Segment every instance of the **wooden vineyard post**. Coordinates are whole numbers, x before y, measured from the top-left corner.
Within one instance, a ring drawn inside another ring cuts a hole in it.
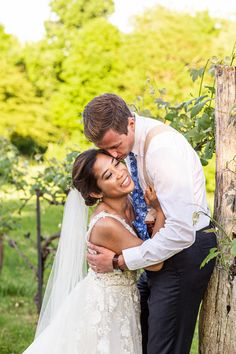
[[[231,66],[216,66],[216,106],[215,129],[216,149],[216,189],[215,194],[214,217],[222,226],[231,239],[236,237],[236,68]],[[230,246],[224,250],[230,266],[228,270],[218,262],[216,266],[203,302],[200,315],[200,344],[199,349],[201,354],[236,354],[236,263],[234,258],[230,254]],[[218,241],[226,237],[222,232],[218,232]]]

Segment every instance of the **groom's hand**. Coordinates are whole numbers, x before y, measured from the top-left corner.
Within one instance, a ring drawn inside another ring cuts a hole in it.
[[[102,273],[113,272],[113,267],[112,260],[115,254],[114,252],[110,250],[103,247],[97,246],[91,243],[88,243],[88,247],[87,260],[90,266],[94,271],[98,273]]]

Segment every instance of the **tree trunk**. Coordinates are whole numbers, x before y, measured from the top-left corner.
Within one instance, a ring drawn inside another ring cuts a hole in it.
[[[217,66],[216,71],[216,82],[217,86],[216,103],[216,165],[216,184],[214,213],[214,217],[223,227],[230,236],[235,235],[236,187],[236,68],[228,66]],[[202,305],[200,316],[200,354],[236,354],[236,279],[232,272],[229,278],[229,272],[218,263],[215,269]],[[228,249],[228,255],[231,264],[235,262]],[[219,232],[218,237],[224,237]]]

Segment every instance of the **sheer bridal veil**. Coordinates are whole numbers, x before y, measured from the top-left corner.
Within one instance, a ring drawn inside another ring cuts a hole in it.
[[[87,272],[85,252],[86,254],[86,238],[88,215],[88,208],[85,204],[84,200],[79,192],[75,189],[71,189],[68,195],[65,206],[60,238],[57,250],[52,268],[46,288],[37,328],[36,333],[36,337],[48,326],[58,311],[63,302],[78,282],[84,278]]]

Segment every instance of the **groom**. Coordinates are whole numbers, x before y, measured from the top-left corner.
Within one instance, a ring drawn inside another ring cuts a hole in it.
[[[199,307],[214,267],[214,261],[209,262],[204,268],[200,269],[201,263],[211,248],[216,246],[215,234],[203,232],[209,227],[209,219],[205,214],[209,214],[206,198],[205,181],[201,164],[197,155],[185,138],[173,129],[156,120],[139,116],[131,112],[122,98],[113,94],[104,94],[95,98],[86,106],[83,115],[85,136],[100,148],[104,149],[117,159],[126,160],[135,183],[136,192],[132,193],[134,207],[136,215],[136,229],[139,236],[145,240],[141,246],[123,250],[119,257],[109,250],[91,244],[91,249],[97,251],[97,255],[88,254],[88,260],[93,269],[99,272],[111,272],[115,268],[135,270],[142,268],[164,261],[164,267],[158,272],[145,271],[141,277],[138,286],[140,291],[142,312],[141,319],[143,339],[143,353],[154,354],[189,354]],[[147,178],[154,187],[166,219],[164,227],[151,238],[147,238],[147,232],[143,216],[146,212],[143,200],[143,192],[147,186]],[[193,227],[193,213],[203,211],[197,222]]]

